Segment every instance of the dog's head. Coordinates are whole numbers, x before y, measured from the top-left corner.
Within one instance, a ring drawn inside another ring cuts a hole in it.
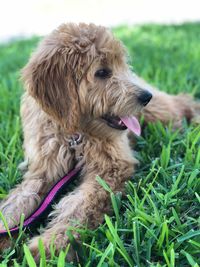
[[[135,116],[150,100],[152,95],[138,84],[127,64],[127,60],[125,50],[120,41],[116,40],[109,30],[103,27],[96,26],[92,24],[63,24],[43,40],[38,49],[32,57],[27,65],[23,70],[22,75],[27,90],[36,100],[49,115],[53,117],[63,125],[69,133],[73,133],[77,131],[83,132],[108,133],[119,133],[129,127],[137,133],[139,127]]]

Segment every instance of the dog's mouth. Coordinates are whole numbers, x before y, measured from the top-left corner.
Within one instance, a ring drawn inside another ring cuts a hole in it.
[[[109,127],[119,130],[126,130],[127,128],[132,131],[132,132],[138,136],[140,136],[141,132],[141,128],[138,120],[135,116],[125,117],[121,117],[107,114],[103,116],[102,115],[102,119],[106,122]]]
[[[105,122],[106,120],[107,125],[118,130],[126,130],[127,128],[125,124],[123,122],[120,117],[116,116],[114,116],[106,114],[107,115],[102,116],[102,118]]]

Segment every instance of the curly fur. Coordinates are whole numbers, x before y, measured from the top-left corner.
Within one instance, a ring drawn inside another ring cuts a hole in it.
[[[123,190],[124,183],[133,175],[135,165],[137,161],[133,158],[126,131],[119,131],[108,126],[101,118],[106,113],[114,114],[120,116],[139,115],[143,114],[146,122],[159,120],[165,123],[171,120],[178,126],[184,116],[191,120],[200,109],[199,104],[195,103],[190,97],[184,95],[174,96],[161,92],[147,84],[141,79],[130,71],[126,62],[126,52],[121,42],[115,39],[108,29],[90,24],[63,24],[43,40],[22,72],[22,78],[26,90],[22,98],[21,109],[21,116],[23,125],[25,160],[22,166],[26,171],[21,184],[11,191],[6,200],[2,202],[0,208],[7,220],[10,228],[19,222],[20,216],[23,212],[26,218],[35,210],[51,186],[62,176],[75,166],[77,152],[70,148],[68,142],[71,135],[79,131],[83,136],[83,141],[81,149],[83,154],[82,162],[84,166],[82,170],[80,185],[70,194],[62,198],[55,208],[50,221],[42,233],[30,240],[29,246],[35,258],[39,259],[38,248],[38,239],[42,238],[48,257],[52,238],[57,252],[68,244],[66,229],[71,225],[86,224],[93,229],[103,222],[104,214],[110,212],[110,202],[108,193],[98,184],[95,178],[98,175],[105,180],[114,192]],[[153,99],[144,109],[137,99],[143,90],[150,90],[153,94]],[[112,77],[105,79],[99,79],[95,76],[95,72],[102,67],[109,67],[112,71]],[[10,242],[0,242],[0,249],[4,249]],[[4,228],[1,223],[0,228]]]

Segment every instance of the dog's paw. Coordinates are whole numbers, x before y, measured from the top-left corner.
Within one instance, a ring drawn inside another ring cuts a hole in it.
[[[49,259],[51,258],[51,253],[50,248],[52,244],[51,243],[49,238],[47,238],[44,234],[40,236],[37,236],[31,239],[28,245],[30,251],[36,263],[38,263],[40,262],[40,258],[39,243],[41,242],[43,247],[44,247],[46,258]]]
[[[39,263],[40,259],[39,244],[39,239],[40,238],[36,237],[32,239],[31,240],[28,246],[31,253],[36,263]],[[47,254],[46,248],[45,246],[45,251]]]
[[[5,200],[2,204],[1,202],[0,210],[9,229],[13,227],[14,227],[19,224],[20,220],[20,208],[14,204],[16,203],[16,202],[14,198],[12,198]],[[0,219],[0,230],[5,230],[5,227],[2,221]]]

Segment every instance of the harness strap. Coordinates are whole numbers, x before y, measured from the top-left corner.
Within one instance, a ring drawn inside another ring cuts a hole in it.
[[[25,229],[30,227],[35,223],[37,222],[38,218],[42,216],[46,210],[50,207],[53,201],[58,194],[61,190],[66,185],[78,174],[81,169],[81,167],[79,167],[72,170],[66,175],[59,180],[50,190],[37,209],[25,220],[22,228]],[[19,225],[9,229],[10,234],[15,233],[19,231]],[[8,231],[7,230],[3,230],[1,231],[0,232],[0,237],[6,235],[8,235]]]

